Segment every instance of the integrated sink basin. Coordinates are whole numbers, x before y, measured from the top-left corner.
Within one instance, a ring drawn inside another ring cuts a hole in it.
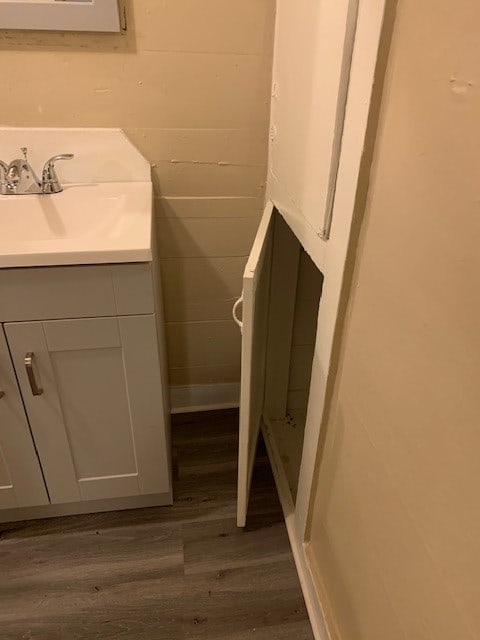
[[[65,184],[63,192],[52,195],[0,196],[0,267],[15,267],[148,261],[152,260],[151,235],[152,186],[150,182],[125,182],[127,183]]]
[[[0,195],[0,268],[30,267],[135,262],[148,262],[152,260],[152,187],[149,164],[119,129],[24,129],[0,128],[0,159],[16,157],[19,146],[28,146],[33,167],[40,166],[44,159],[59,151],[74,153],[75,158],[59,167],[63,188],[61,193],[30,195]]]

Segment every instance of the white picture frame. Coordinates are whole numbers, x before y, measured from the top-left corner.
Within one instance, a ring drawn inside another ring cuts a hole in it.
[[[56,30],[65,31],[80,31],[119,32],[121,28],[118,0],[0,0],[0,29]]]

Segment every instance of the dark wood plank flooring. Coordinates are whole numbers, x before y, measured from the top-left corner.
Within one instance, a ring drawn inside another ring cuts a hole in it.
[[[173,421],[175,506],[78,516],[0,525],[0,640],[201,640],[286,639],[313,640],[273,480],[264,448],[260,447],[254,477],[248,527],[239,531],[235,524],[236,492],[237,411],[230,410],[174,417]]]

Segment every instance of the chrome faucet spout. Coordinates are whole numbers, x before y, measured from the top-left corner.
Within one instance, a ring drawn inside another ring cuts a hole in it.
[[[52,157],[45,163],[42,174],[42,182],[38,179],[34,171],[27,158],[27,147],[21,147],[23,158],[17,158],[8,164],[0,160],[0,195],[54,194],[61,192],[63,188],[59,181],[55,168],[55,162],[59,160],[69,160],[73,158],[73,154],[60,154]]]
[[[50,194],[62,192],[63,188],[59,181],[55,167],[55,163],[60,160],[70,160],[74,158],[74,154],[59,154],[52,157],[45,163],[42,174],[42,192],[45,194]]]

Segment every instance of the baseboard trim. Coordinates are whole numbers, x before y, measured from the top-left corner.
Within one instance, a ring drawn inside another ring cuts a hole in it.
[[[217,384],[209,384],[178,386],[171,386],[170,391],[171,413],[176,414],[183,413],[233,408],[239,407],[240,383],[219,383]]]
[[[261,427],[273,472],[285,520],[288,535],[307,610],[315,640],[331,640],[322,605],[314,581],[306,546],[298,537],[295,525],[295,518],[294,507],[286,475],[284,473],[280,455],[273,436],[269,426],[263,423]]]
[[[157,494],[151,494],[121,498],[105,499],[93,500],[82,502],[42,505],[30,507],[22,507],[0,510],[0,523],[65,516],[123,510],[172,505],[173,501],[172,492]]]

